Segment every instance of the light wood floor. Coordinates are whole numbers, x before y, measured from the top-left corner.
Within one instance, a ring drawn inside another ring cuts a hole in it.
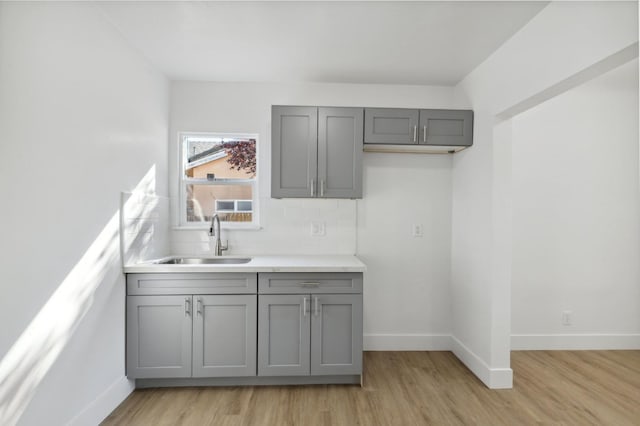
[[[543,424],[584,425],[640,425],[640,351],[528,351],[512,353],[512,367],[514,371],[514,388],[510,390],[489,390],[449,352],[365,352],[365,387],[346,385],[154,389],[136,390],[104,421],[104,425],[403,425],[520,425]]]

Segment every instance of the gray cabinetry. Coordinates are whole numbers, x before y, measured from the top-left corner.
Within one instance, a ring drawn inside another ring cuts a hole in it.
[[[127,374],[130,378],[191,377],[192,316],[192,296],[173,295],[171,296],[128,296],[127,301]]]
[[[364,142],[370,144],[418,144],[418,136],[419,111],[415,109],[367,108],[365,114]]]
[[[467,110],[448,110],[431,109],[427,110],[420,110],[420,144],[447,146],[468,146],[472,145],[473,122],[473,111]]]
[[[266,273],[259,276],[259,307],[258,376],[287,375],[360,375],[362,370],[362,273]],[[327,294],[332,288],[342,292],[342,294]]]
[[[311,309],[313,313],[311,324],[311,375],[321,375],[361,374],[362,369],[362,296],[353,294],[343,295],[331,295],[322,294],[311,296]]]
[[[195,312],[193,323],[193,377],[211,377],[252,376],[256,374],[256,314],[257,304],[255,295],[203,295],[194,297]]]
[[[259,325],[258,340],[258,376],[308,375],[310,371],[310,318],[308,310],[309,295],[260,295],[258,321]]]
[[[271,196],[275,198],[292,197],[312,197],[316,195],[317,177],[317,143],[318,139],[317,128],[317,107],[273,106],[272,111],[272,156],[271,160],[272,174],[272,189]]]
[[[281,106],[272,106],[272,181],[271,196],[275,198],[362,198],[362,192],[363,108],[344,108]]]
[[[370,145],[382,144],[387,145],[421,145],[444,146],[471,146],[473,142],[473,110],[415,109],[398,109],[366,108],[365,115],[364,143]]]
[[[178,273],[174,274],[127,274],[127,377],[138,379],[247,376],[256,376],[256,350],[257,328],[256,318],[257,300],[256,290],[257,274]],[[191,291],[196,294],[175,294],[181,291]],[[254,294],[224,294],[233,292]]]

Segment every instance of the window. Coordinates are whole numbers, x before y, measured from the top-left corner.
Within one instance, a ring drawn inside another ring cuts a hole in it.
[[[180,226],[187,227],[201,228],[209,225],[213,215],[217,214],[225,227],[236,228],[252,227],[257,225],[257,162],[256,149],[257,135],[246,135],[190,133],[182,133],[180,137]]]

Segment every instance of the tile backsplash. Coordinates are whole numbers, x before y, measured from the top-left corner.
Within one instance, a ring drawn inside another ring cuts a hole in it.
[[[357,213],[355,200],[274,199],[268,198],[260,198],[260,229],[242,230],[222,230],[222,241],[229,240],[229,251],[224,255],[245,254],[356,254],[356,221]],[[184,255],[211,255],[213,251],[213,238],[208,235],[208,230],[172,230],[172,253]],[[324,225],[324,235],[312,235],[312,223]]]
[[[141,261],[167,256],[170,250],[169,233],[169,198],[138,192],[121,192],[120,225],[121,254],[124,265],[131,264]]]

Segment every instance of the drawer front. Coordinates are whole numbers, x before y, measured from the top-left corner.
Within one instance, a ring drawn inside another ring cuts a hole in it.
[[[154,274],[127,274],[127,295],[154,295],[177,294],[255,294],[257,290],[257,273],[158,273]]]
[[[362,273],[259,273],[259,293],[264,294],[289,294],[330,293],[334,294],[347,293],[362,293],[363,283]]]

